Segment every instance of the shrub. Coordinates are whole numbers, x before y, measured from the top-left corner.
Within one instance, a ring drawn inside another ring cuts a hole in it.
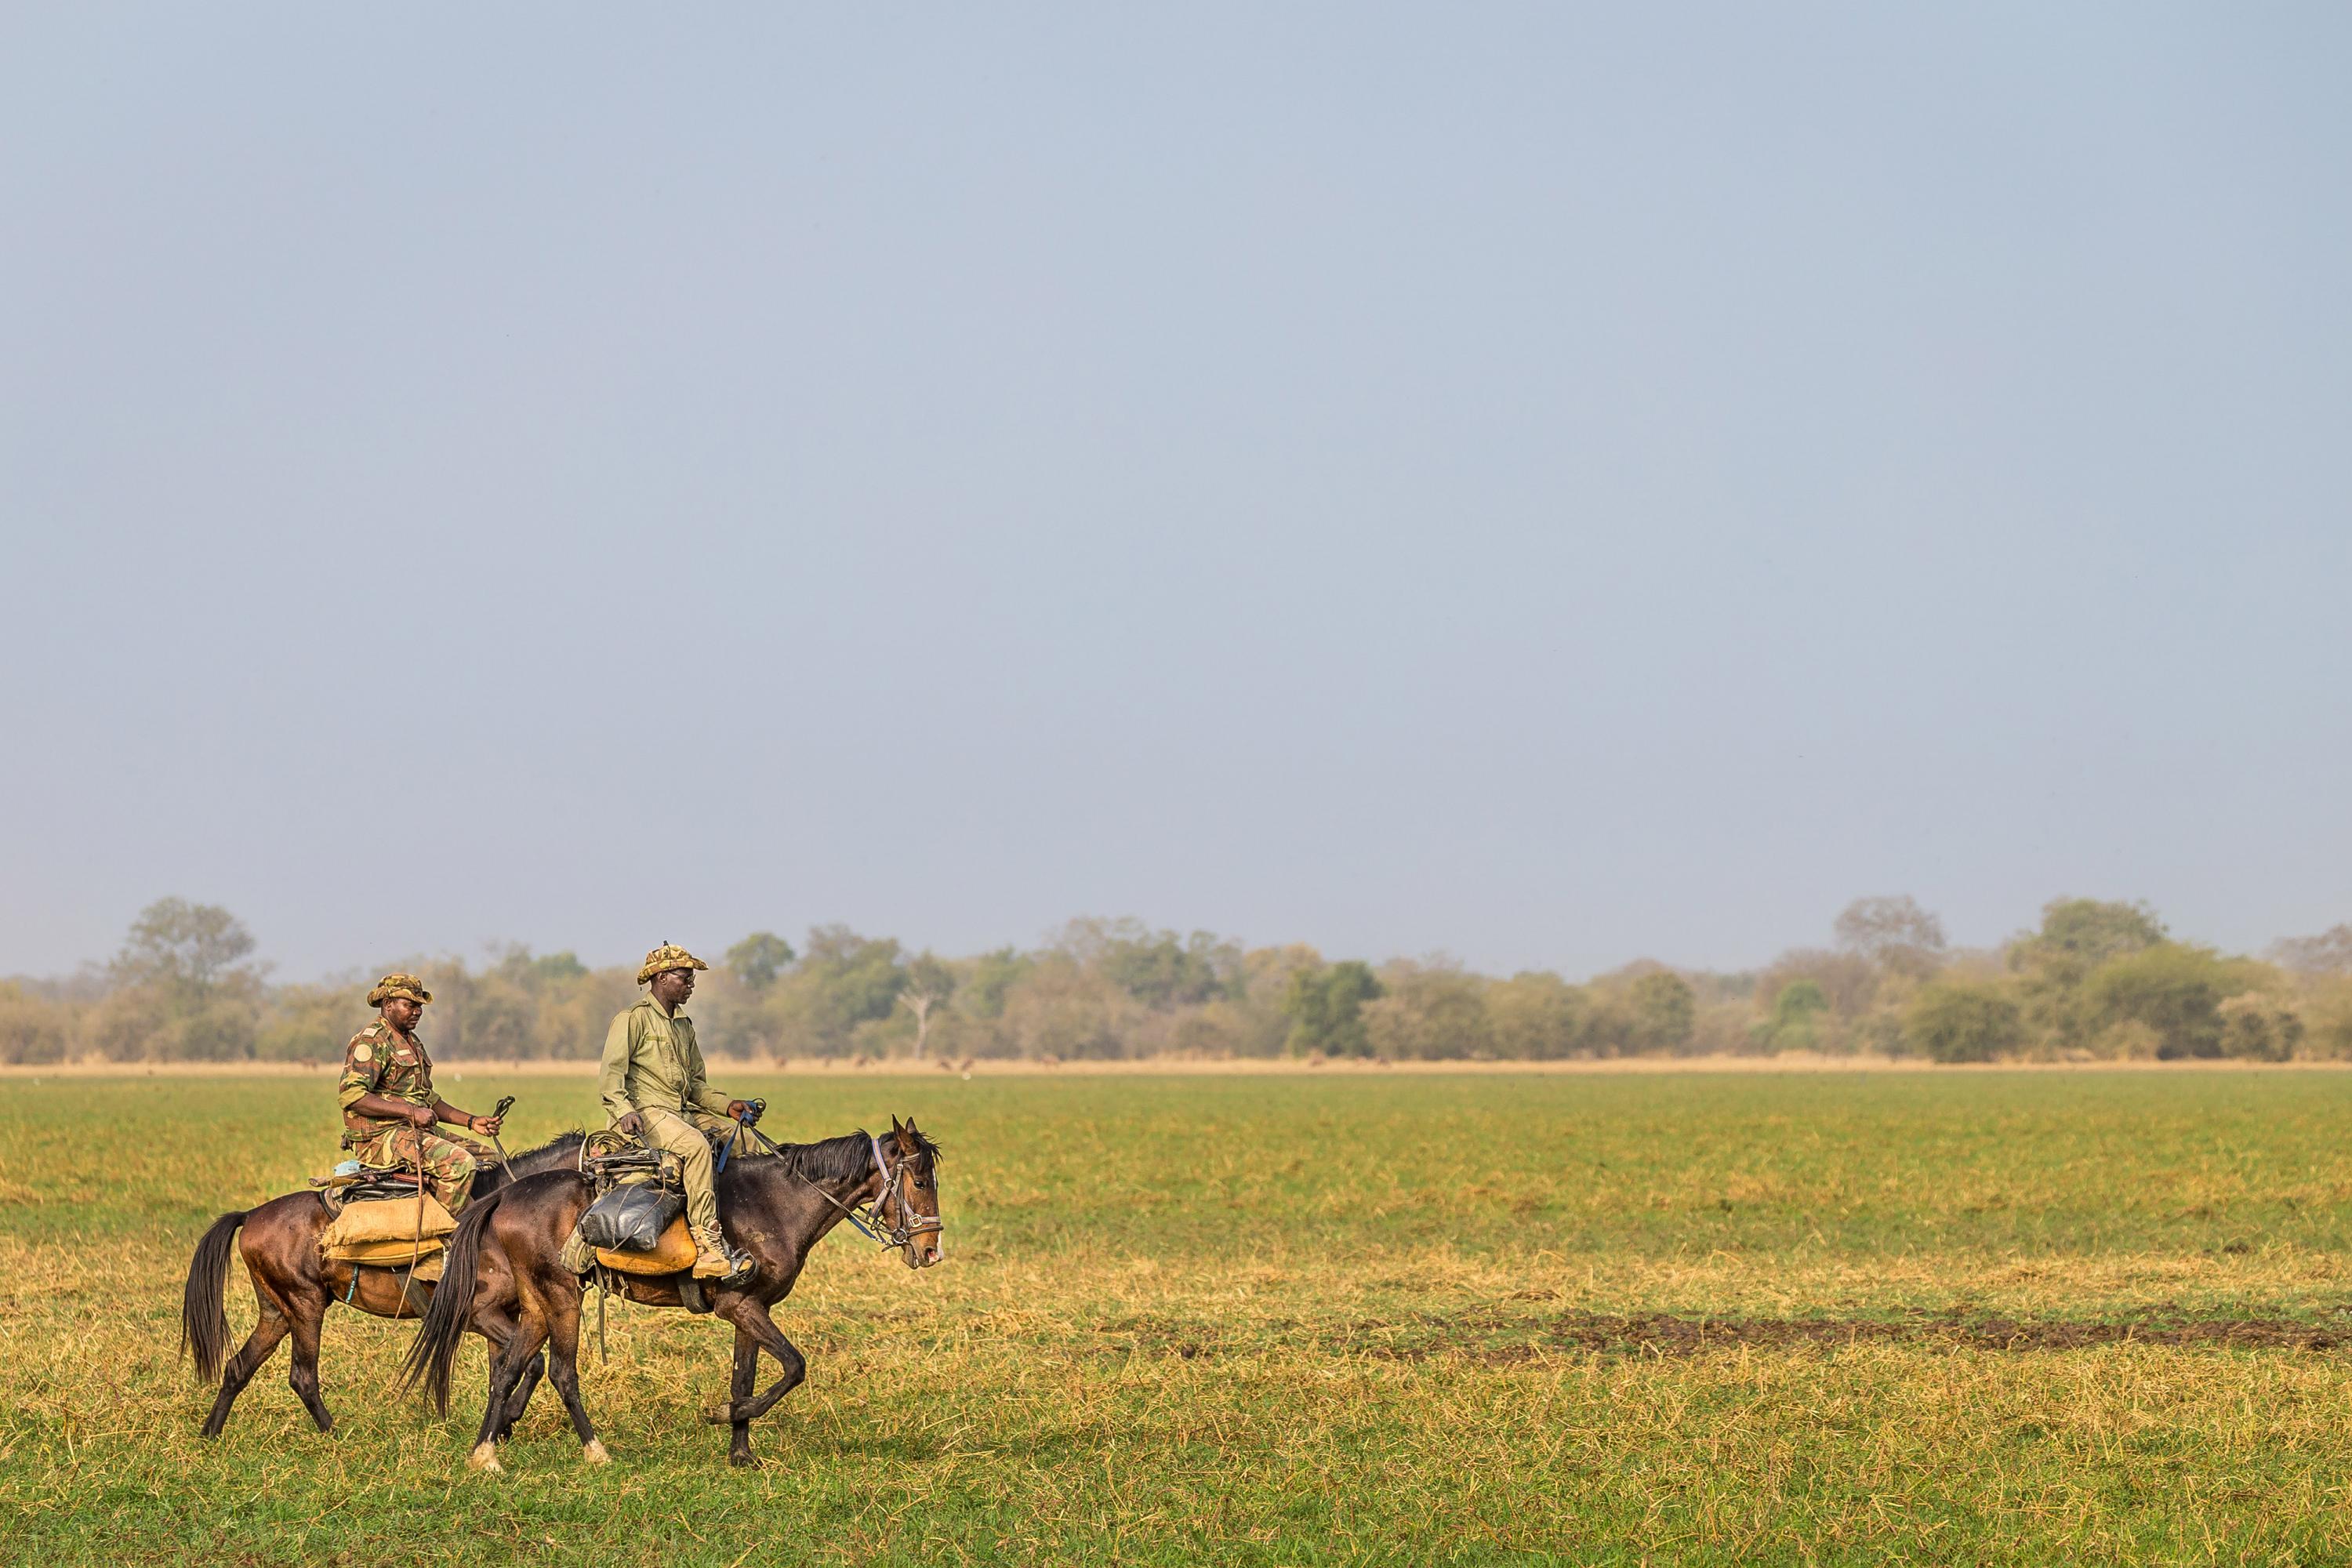
[[[2294,1057],[2305,1037],[2305,1022],[2294,1009],[2258,992],[2247,992],[2223,1001],[2217,1009],[2221,1053],[2229,1058],[2282,1062]]]
[[[0,1063],[40,1064],[59,1061],[66,1056],[71,1038],[69,1014],[53,1002],[30,994],[13,984],[0,982]]]
[[[2105,962],[2088,977],[2083,992],[2086,1016],[2109,1023],[2138,1023],[2155,1031],[2160,1040],[2157,1054],[2162,1059],[2220,1057],[2222,1028],[2218,1008],[2222,1000],[2247,989],[2240,967],[2224,961],[2211,950],[2165,942]]]
[[[1941,1063],[1989,1062],[2016,1050],[2024,1037],[2022,1015],[2016,1002],[2000,987],[1990,983],[1945,978],[1922,986],[1905,1014],[1902,1031],[1905,1042],[1913,1050]]]

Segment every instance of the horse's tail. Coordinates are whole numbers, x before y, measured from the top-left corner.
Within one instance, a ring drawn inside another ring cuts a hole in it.
[[[236,1236],[251,1211],[233,1211],[220,1215],[197,1244],[184,1289],[181,1355],[193,1352],[198,1375],[206,1384],[218,1382],[227,1352],[229,1331],[223,1301],[226,1277]]]
[[[453,1363],[471,1316],[478,1278],[478,1257],[488,1222],[509,1189],[501,1188],[474,1200],[445,1247],[445,1270],[403,1364],[403,1390],[413,1390],[421,1379],[437,1413],[446,1415]]]

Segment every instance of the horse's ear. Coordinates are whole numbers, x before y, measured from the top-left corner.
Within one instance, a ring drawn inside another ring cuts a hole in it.
[[[903,1130],[899,1119],[894,1114],[892,1118],[894,1134]]]

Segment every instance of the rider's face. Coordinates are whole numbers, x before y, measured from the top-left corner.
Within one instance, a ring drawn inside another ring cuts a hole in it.
[[[398,1030],[404,1034],[412,1031],[421,1014],[421,1006],[411,998],[395,996],[386,1000],[382,1010],[383,1016]]]
[[[666,971],[653,978],[651,987],[656,1000],[667,1009],[674,1009],[689,998],[695,987],[695,972],[688,967]]]

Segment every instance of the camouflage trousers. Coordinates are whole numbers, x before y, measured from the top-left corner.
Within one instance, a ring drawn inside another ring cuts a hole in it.
[[[427,1187],[453,1216],[458,1214],[467,1201],[478,1167],[497,1156],[483,1145],[436,1132],[423,1132],[412,1126],[396,1126],[358,1138],[352,1145],[352,1154],[362,1164],[377,1169],[414,1170],[421,1157]]]

